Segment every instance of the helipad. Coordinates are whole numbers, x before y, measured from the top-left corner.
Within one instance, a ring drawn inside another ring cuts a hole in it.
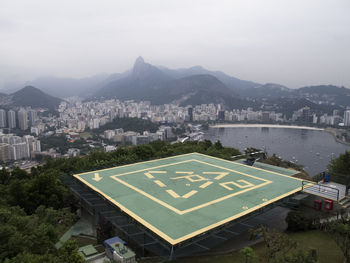
[[[301,190],[301,180],[290,176],[245,165],[196,153],[182,155],[96,171],[74,175],[78,179],[117,206],[136,220],[171,244],[174,245],[236,219]]]

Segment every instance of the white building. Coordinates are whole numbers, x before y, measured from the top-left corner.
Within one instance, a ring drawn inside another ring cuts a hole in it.
[[[0,109],[0,128],[2,128],[6,127],[6,111],[2,109]]]
[[[15,111],[11,110],[9,110],[8,113],[8,127],[11,128],[16,128],[16,115]]]
[[[344,113],[344,125],[346,126],[350,126],[350,110],[346,110]]]
[[[27,130],[28,128],[28,115],[26,110],[22,109],[21,108],[18,112],[18,120],[19,128],[22,130]]]

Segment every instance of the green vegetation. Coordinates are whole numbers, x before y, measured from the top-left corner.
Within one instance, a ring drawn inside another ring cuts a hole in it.
[[[256,258],[256,255],[254,251],[251,247],[244,247],[244,248],[240,250],[240,253],[244,256],[245,260],[245,263],[249,263],[250,262],[255,258]]]
[[[331,176],[331,180],[338,183],[344,184],[349,186],[350,184],[350,151],[346,151],[345,153],[340,155],[338,158],[332,159],[330,163],[328,168]]]
[[[267,263],[272,262],[276,262],[277,259],[286,256],[288,252],[297,247],[297,242],[291,239],[289,236],[274,229],[270,229],[264,226],[261,226],[251,231],[251,238],[262,238],[264,243],[266,252],[265,259]]]
[[[308,230],[313,228],[312,224],[313,220],[304,213],[303,213],[300,211],[293,211],[293,210],[289,212],[286,218],[286,221],[288,225],[288,230],[291,231],[303,231]]]
[[[87,139],[92,138],[92,134],[89,132],[82,132],[84,133],[80,133],[80,137],[84,139]]]
[[[344,262],[349,263],[350,261],[350,218],[348,217],[344,217],[337,221],[326,223],[324,227],[329,234],[330,232],[330,234],[338,246],[341,250],[344,256],[345,260]]]
[[[300,173],[296,175],[296,177],[304,179],[310,179],[310,178],[306,171],[304,171],[303,166],[287,161],[283,160],[274,154],[271,156],[269,156],[265,159],[260,160],[260,162],[272,165],[278,166],[280,167],[293,169],[299,171]]]
[[[327,233],[319,230],[313,230],[311,231],[306,231],[295,233],[289,233],[287,238],[288,238],[297,243],[296,248],[291,250],[283,259],[278,258],[274,263],[289,263],[309,263],[313,262],[324,263],[341,263],[345,261],[341,251]],[[246,262],[246,256],[239,251],[235,251],[235,252],[219,255],[183,258],[175,261],[177,263],[179,262],[184,263],[242,263]],[[266,263],[266,255],[267,251],[265,242],[261,242],[251,246],[255,254],[255,258],[250,259],[249,263]],[[156,261],[141,261],[145,263],[158,262]],[[309,261],[315,259],[316,256],[318,261]]]

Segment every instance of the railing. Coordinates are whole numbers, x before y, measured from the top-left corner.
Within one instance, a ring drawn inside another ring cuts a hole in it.
[[[319,196],[327,198],[327,197],[334,200],[339,201],[340,194],[339,193],[339,189],[329,186],[323,184],[319,184],[314,182],[308,181],[302,181],[302,191],[313,194]]]

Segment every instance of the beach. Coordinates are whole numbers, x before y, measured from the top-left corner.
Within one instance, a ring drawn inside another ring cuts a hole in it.
[[[300,129],[315,130],[324,131],[325,129],[313,127],[304,126],[290,125],[286,125],[268,124],[218,124],[210,126],[212,128],[283,128],[296,129]]]

